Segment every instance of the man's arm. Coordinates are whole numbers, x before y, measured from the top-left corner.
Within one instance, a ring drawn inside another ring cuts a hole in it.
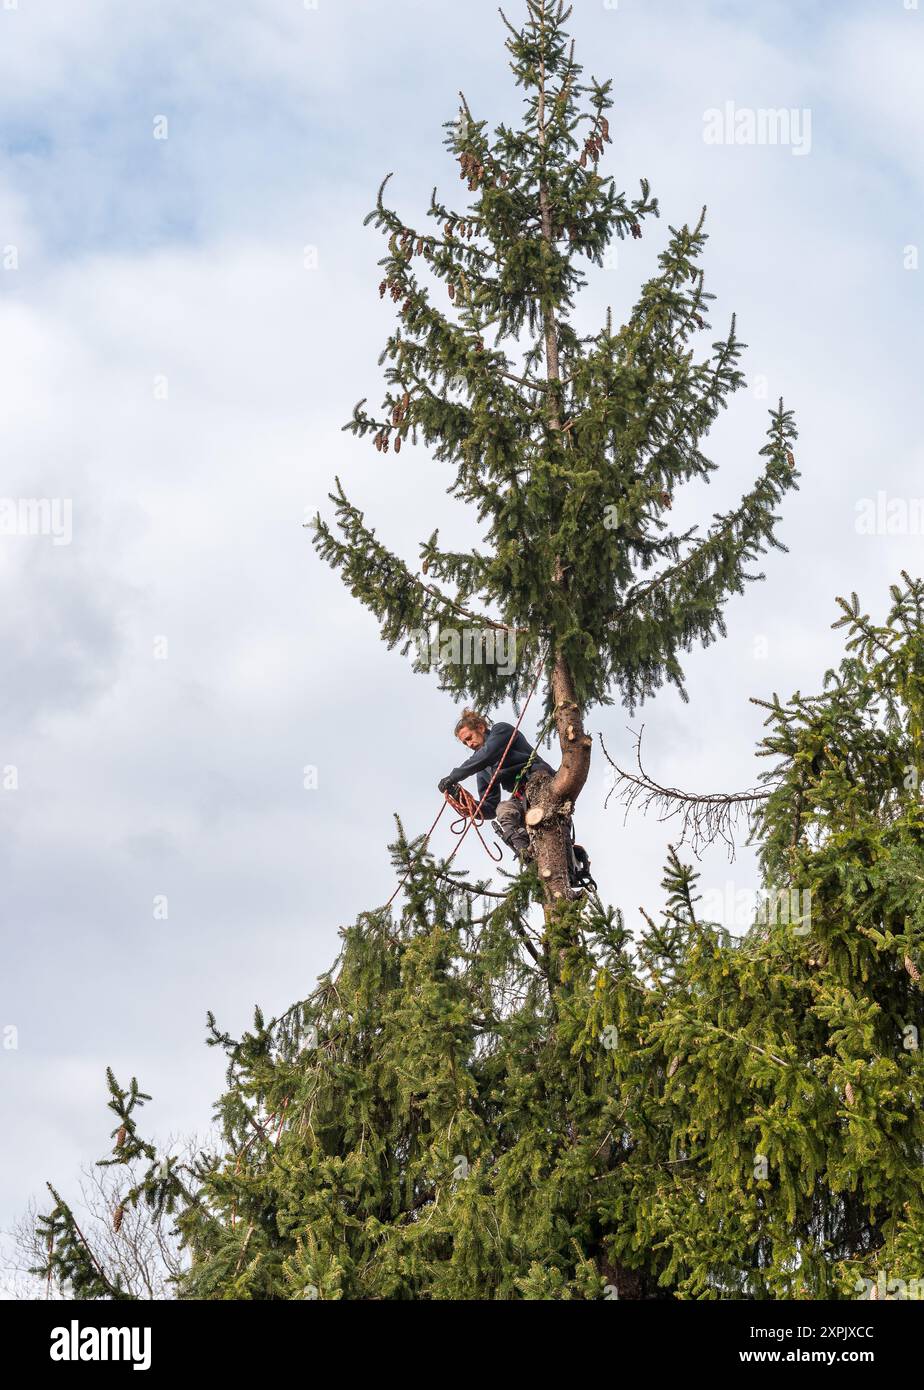
[[[449,772],[447,780],[454,783],[461,781],[491,766],[498,761],[513,731],[509,724],[500,723],[494,725],[487,735],[483,746],[461,765]]]
[[[481,814],[486,821],[494,818],[500,798],[501,788],[498,779],[496,780],[487,798],[481,807]],[[477,781],[478,799],[480,803],[491,779],[489,769],[484,769],[478,775]]]

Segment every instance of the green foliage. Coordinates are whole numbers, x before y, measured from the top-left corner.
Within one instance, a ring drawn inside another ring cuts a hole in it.
[[[316,517],[316,548],[380,622],[383,640],[408,650],[417,632],[467,623],[516,633],[518,666],[512,678],[490,663],[436,662],[441,688],[489,707],[518,696],[542,651],[566,660],[580,705],[609,702],[615,688],[630,707],[669,680],[683,690],[679,653],[724,633],[722,604],[751,578],[750,565],[775,540],[776,507],[797,479],[791,448],[796,430],[782,403],[771,414],[762,472],[736,508],[714,517],[706,532],[672,530],[668,515],[680,486],[708,480],[716,465],[702,452],[706,434],[743,381],[734,317],[724,336],[704,346],[709,300],[700,263],[706,240],[703,214],[694,225],[672,228],[655,276],[643,286],[627,323],[582,339],[568,319],[577,295],[613,240],[638,238],[658,208],[644,180],[638,197],[630,200],[599,167],[609,134],[610,82],[584,84],[564,26],[570,12],[548,0],[528,0],[525,27],[507,29],[512,71],[525,94],[523,126],[515,130],[474,118],[465,100],[445,139],[473,199],[459,209],[431,196],[435,233],[409,224],[384,202],[385,180],[369,218],[387,239],[380,294],[390,293],[400,320],[381,354],[388,388],[379,414],[360,401],[347,428],[385,454],[410,439],[452,470],[451,494],[472,508],[483,535],[481,547],[462,553],[441,550],[436,530],[420,545],[421,575],[383,545],[336,481],[334,526]],[[431,652],[418,650],[417,670],[431,670]],[[450,308],[437,307],[436,295],[449,292]]]
[[[920,1289],[924,1228],[921,962],[924,957],[924,818],[920,793],[924,584],[906,577],[883,627],[845,604],[848,653],[819,696],[767,701],[768,731],[760,751],[777,760],[761,829],[767,891],[811,892],[808,913],[759,918],[740,940],[702,918],[696,875],[671,849],[665,873],[666,910],[633,942],[618,912],[593,899],[576,905],[558,941],[534,926],[538,880],[522,873],[500,898],[457,874],[399,831],[393,850],[396,872],[409,874],[402,909],[365,913],[343,931],[342,955],[311,996],[268,1023],[257,1009],[252,1029],[235,1040],[209,1019],[209,1042],[228,1056],[227,1088],[217,1107],[223,1143],[189,1167],[158,1155],[136,1132],[133,1112],[147,1097],[109,1077],[110,1106],[120,1123],[109,1163],[151,1162],[123,1200],[174,1212],[191,1260],[180,1297],[318,1299],[850,1298],[884,1278],[886,1290]],[[41,1225],[54,1241],[42,1273],[93,1299],[125,1296],[85,1243],[69,1207],[52,1188],[57,1206]]]

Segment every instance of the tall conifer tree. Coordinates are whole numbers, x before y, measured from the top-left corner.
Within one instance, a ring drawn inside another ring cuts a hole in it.
[[[571,11],[559,0],[526,0],[526,22],[518,29],[505,20],[513,76],[525,95],[522,125],[490,130],[465,101],[446,138],[470,197],[464,205],[443,203],[434,188],[429,212],[436,229],[410,223],[385,203],[386,178],[369,218],[388,240],[380,291],[395,303],[398,322],[382,353],[388,390],[378,412],[359,402],[347,428],[386,454],[419,442],[450,470],[452,494],[469,506],[484,535],[480,546],[464,553],[443,550],[436,530],[421,545],[422,574],[386,548],[337,480],[335,525],[316,517],[316,545],[356,596],[376,615],[387,644],[410,643],[433,623],[444,629],[465,622],[515,637],[519,664],[512,680],[496,664],[449,662],[440,667],[441,687],[491,709],[523,694],[540,662],[562,759],[554,780],[537,790],[533,837],[549,919],[568,919],[568,881],[563,829],[588,776],[592,745],[583,720],[590,707],[621,697],[630,707],[669,680],[682,689],[681,653],[724,632],[723,603],[744,588],[754,558],[775,540],[776,506],[796,481],[791,412],[772,411],[762,471],[736,507],[713,518],[706,531],[672,529],[668,515],[679,486],[708,478],[716,466],[702,451],[705,435],[742,380],[734,317],[725,337],[703,347],[709,295],[699,263],[706,239],[703,217],[670,233],[655,276],[645,284],[625,325],[581,338],[570,320],[577,294],[614,239],[637,238],[658,207],[645,180],[632,200],[601,170],[610,136],[611,81],[584,83],[566,27]]]

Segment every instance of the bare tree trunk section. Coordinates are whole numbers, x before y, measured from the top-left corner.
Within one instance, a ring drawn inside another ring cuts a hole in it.
[[[546,922],[552,925],[561,906],[572,900],[569,877],[571,816],[578,796],[589,774],[592,740],[584,731],[582,712],[576,698],[572,675],[564,654],[555,650],[552,677],[553,713],[562,755],[562,764],[553,778],[533,779],[528,794],[529,807],[526,817],[544,894]],[[549,385],[547,422],[549,430],[561,434],[561,377],[557,322],[554,309],[549,304],[542,309],[546,354],[546,378]],[[550,247],[554,245],[554,229],[547,182],[542,175],[539,185],[541,235]],[[538,112],[538,143],[543,150],[546,143],[545,107],[546,101],[544,62],[541,66]],[[551,581],[564,587],[567,578],[558,561]]]

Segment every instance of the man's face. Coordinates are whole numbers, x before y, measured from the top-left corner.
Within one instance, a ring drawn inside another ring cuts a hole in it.
[[[459,739],[470,749],[474,751],[478,750],[483,746],[485,738],[484,732],[465,727],[458,734]]]

